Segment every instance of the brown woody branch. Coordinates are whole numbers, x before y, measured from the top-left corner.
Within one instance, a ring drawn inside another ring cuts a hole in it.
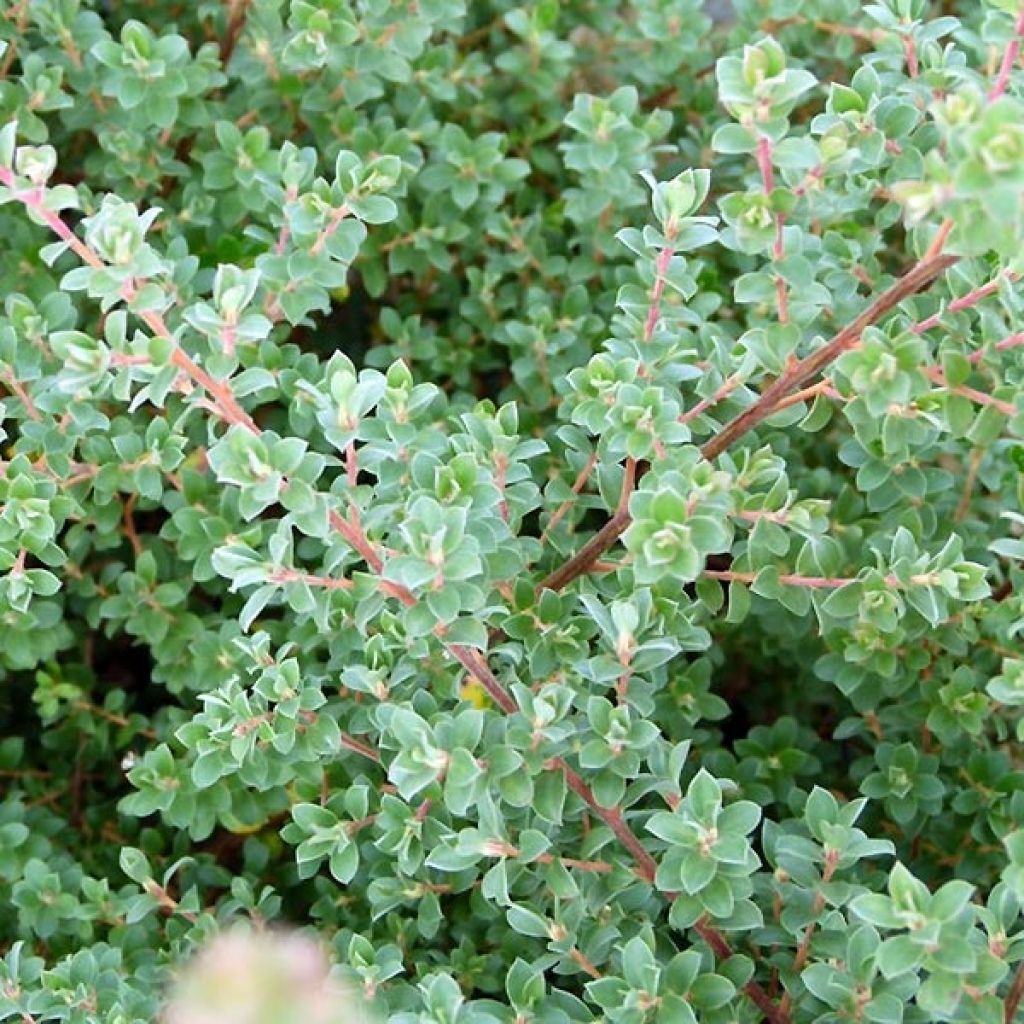
[[[789,1013],[777,1007],[763,987],[755,981],[751,980],[743,986],[743,991],[761,1011],[765,1020],[772,1024],[789,1024]],[[711,926],[702,918],[693,927],[712,950],[717,959],[726,960],[732,956],[733,952],[728,942],[722,934]]]
[[[715,459],[761,422],[771,416],[790,395],[806,387],[827,367],[859,340],[862,333],[907,298],[922,290],[958,261],[959,256],[935,254],[920,261],[826,344],[801,360],[794,360],[754,403],[728,423],[721,431],[702,446],[701,453],[709,461]],[[608,522],[574,555],[542,581],[538,589],[559,590],[587,572],[627,529],[631,521],[628,505],[620,502],[619,508]]]
[[[959,256],[939,254],[922,260],[872,303],[848,325],[835,335],[830,342],[801,360],[795,361],[765,390],[757,401],[728,423],[719,434],[709,440],[701,449],[703,457],[710,461],[728,449],[741,437],[773,413],[779,401],[806,386],[858,340],[865,329],[874,324],[903,301],[928,286],[942,273],[958,262]]]
[[[245,27],[247,11],[251,0],[228,0],[228,21],[226,31],[220,45],[220,59],[222,66],[226,68],[230,60]]]
[[[628,502],[639,474],[635,459],[626,459],[623,485],[618,506],[613,518],[585,544],[579,552],[541,582],[537,589],[538,593],[545,589],[560,590],[580,573],[573,571],[574,563],[582,557],[586,557],[588,566],[592,566],[604,551],[608,550],[629,524]]]

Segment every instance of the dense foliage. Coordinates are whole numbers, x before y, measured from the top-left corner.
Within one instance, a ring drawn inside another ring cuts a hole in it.
[[[1024,190],[1024,1],[738,0],[730,17],[695,0],[7,0],[0,21],[0,621],[0,1021],[152,1022],[176,964],[235,922],[291,922],[323,940],[336,967],[397,1024],[499,1024],[1012,1021],[1024,992]]]

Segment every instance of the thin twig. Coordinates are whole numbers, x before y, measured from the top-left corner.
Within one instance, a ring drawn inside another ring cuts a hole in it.
[[[926,259],[935,257],[942,252],[950,234],[954,226],[954,220],[951,218],[945,218],[937,230],[935,235],[931,241],[925,254]]]
[[[799,15],[765,21],[760,26],[764,31],[772,33],[788,25],[808,25],[824,33],[835,35],[848,36],[873,45],[887,38],[888,34],[884,29],[868,29],[856,26],[850,26],[845,24],[813,19]]]
[[[635,484],[636,470],[635,460],[627,459],[627,471],[617,510],[610,521],[588,541],[578,553],[542,581],[537,588],[538,593],[546,589],[558,591],[578,576],[584,569],[576,572],[576,566],[581,558],[585,558],[587,567],[591,566],[603,552],[607,550],[628,526],[630,521],[628,506],[629,498]]]
[[[712,395],[699,401],[690,409],[683,412],[679,417],[679,423],[688,423],[723,400],[743,382],[741,374],[731,374]]]
[[[1004,280],[1016,280],[1018,275],[1002,271],[991,280],[960,297],[950,301],[944,310],[912,325],[909,329],[916,334],[920,334],[940,324],[944,312],[956,312],[973,307],[983,299],[997,291]]]
[[[792,967],[794,974],[798,976],[802,971],[809,957],[811,946],[817,923],[817,919],[825,908],[826,900],[823,887],[829,884],[839,863],[839,852],[830,848],[826,848],[824,865],[819,889],[814,898],[812,910],[816,918],[807,924],[800,944],[795,955]],[[788,1016],[792,1004],[791,993],[787,991],[780,1003],[780,1011]]]
[[[171,344],[171,363],[185,372],[188,377],[207,392],[216,404],[218,413],[230,424],[240,425],[254,433],[261,433],[254,421],[235,399],[229,385],[214,379],[188,356],[173,337],[161,314],[153,311],[144,311],[138,314],[154,334]],[[11,190],[12,196],[44,221],[50,229],[76,253],[83,262],[97,270],[103,270],[107,267],[97,254],[85,244],[57,214],[45,207],[45,189],[39,187],[24,191],[16,191],[16,178],[11,169],[0,167],[0,182]],[[137,293],[136,287],[129,282],[122,289],[123,298],[130,303]]]
[[[993,407],[1008,417],[1014,417],[1017,412],[1016,406],[1009,402],[998,399],[986,393],[965,385],[952,386],[948,384],[944,372],[941,367],[929,367],[925,372],[927,376],[940,387],[967,398],[980,405]]]
[[[579,965],[584,972],[594,979],[601,979],[603,976],[596,966],[574,945],[570,951],[570,958]]]
[[[975,447],[972,451],[969,459],[967,472],[960,499],[954,513],[954,521],[961,522],[967,517],[970,511],[972,494],[985,453],[985,448]]]
[[[341,746],[379,764],[381,763],[381,758],[379,753],[367,744],[349,735],[341,733]]]
[[[666,277],[674,251],[672,247],[667,245],[661,250],[656,261],[655,278],[644,329],[643,339],[646,343],[651,341],[660,315],[660,306],[666,282]]]
[[[971,353],[969,357],[970,362],[977,363],[983,360],[988,351],[1004,351],[1024,344],[1024,332],[1019,332],[1010,335],[993,344],[990,350],[985,348],[977,350]]]
[[[776,266],[776,277],[775,282],[779,323],[784,325],[789,322],[788,299],[788,291],[786,281],[778,271],[778,264],[784,256],[784,239],[783,234],[784,218],[781,212],[774,213],[775,235],[772,252],[772,259]],[[762,183],[763,194],[768,201],[774,191],[773,146],[771,139],[766,135],[762,135],[758,140],[756,156]]]
[[[28,417],[34,421],[40,422],[42,418],[25,386],[16,378],[13,369],[3,374],[0,378],[6,385],[14,396],[20,401]]]
[[[158,740],[158,734],[150,728],[140,728],[127,717],[108,710],[85,699],[75,701],[73,706],[78,710],[123,728],[134,727],[139,735],[151,740]]]
[[[811,576],[795,574],[781,574],[776,578],[780,584],[811,589],[838,589],[859,581],[859,577],[837,577]],[[755,582],[759,574],[755,572],[744,572],[728,570],[714,570],[706,569],[701,573],[704,577],[726,582],[737,582],[748,584]],[[909,577],[909,585],[921,586],[932,585],[938,582],[938,577],[931,574],[917,574]],[[888,575],[883,578],[886,585],[895,588],[904,588],[905,584],[895,575]]]
[[[268,582],[277,584],[302,583],[311,587],[333,590],[350,590],[354,585],[352,581],[343,577],[339,578],[316,575],[285,567],[280,567],[271,572],[267,578]]]
[[[574,496],[578,497],[590,474],[597,463],[597,454],[592,452],[587,461],[576,477],[571,489]],[[540,538],[541,544],[545,543],[550,534],[564,516],[573,503],[573,498],[563,502],[553,514]]]

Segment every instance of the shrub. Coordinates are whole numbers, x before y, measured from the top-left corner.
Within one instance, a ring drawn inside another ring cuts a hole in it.
[[[740,0],[713,24],[699,0],[482,2],[448,0],[17,1],[0,20],[0,231],[2,238],[0,557],[0,1020],[127,1023],[154,1020],[176,964],[236,925],[296,924],[327,946],[336,970],[397,1024],[1013,1021],[1024,989],[1024,572],[1024,86],[1021,0],[929,3],[924,0]]]

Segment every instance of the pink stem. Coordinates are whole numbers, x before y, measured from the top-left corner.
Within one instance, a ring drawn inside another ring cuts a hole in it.
[[[1024,332],[1020,332],[1009,335],[997,342],[992,346],[992,350],[997,351],[1004,351],[1024,344]],[[971,353],[969,357],[970,361],[975,364],[982,361],[988,349],[980,349]]]
[[[1008,43],[1004,52],[997,78],[988,95],[988,100],[992,103],[1006,92],[1012,71],[1020,55],[1022,38],[1024,38],[1024,10],[1022,10],[1015,25],[1014,36]]]
[[[762,183],[762,187],[765,197],[770,196],[775,186],[772,162],[773,142],[766,136],[761,136],[758,141],[756,157]],[[785,324],[789,322],[788,293],[786,282],[781,275],[777,275],[775,284],[779,322]],[[783,230],[784,218],[780,212],[774,215],[775,227],[775,237],[773,245],[772,258],[777,263],[783,258],[784,252]]]
[[[381,758],[378,752],[368,745],[347,734],[341,734],[341,746],[359,754],[377,763],[381,763]]]
[[[1016,280],[1017,275],[1002,272],[994,278],[960,297],[951,301],[947,306],[945,311],[933,315],[911,326],[910,330],[916,334],[920,334],[940,324],[943,312],[956,312],[972,307],[983,299],[997,291],[1004,279]]]
[[[917,78],[919,74],[919,63],[916,48],[916,43],[912,36],[908,35],[903,38],[903,45],[908,71],[911,78]]]
[[[346,590],[353,588],[353,581],[343,578],[335,578],[319,576],[287,568],[281,568],[269,575],[269,581],[275,583],[283,583],[302,582],[312,587]]]
[[[951,386],[947,383],[943,370],[939,367],[931,367],[926,370],[927,376],[940,386],[948,389],[954,393],[967,398],[983,406],[992,406],[1008,417],[1014,417],[1017,413],[1017,407],[1011,403],[1004,401],[965,385]]]
[[[28,391],[22,383],[15,375],[13,369],[0,377],[7,385],[15,396],[20,400],[28,417],[36,422],[40,422],[42,418]]]
[[[776,578],[784,585],[805,587],[811,589],[838,589],[849,584],[859,582],[858,578],[841,578],[808,576],[793,574],[781,574]],[[747,584],[754,582],[758,574],[754,572],[739,572],[728,570],[704,570],[703,576],[729,582],[739,582]],[[928,574],[910,577],[910,585],[929,585],[935,583],[935,578]],[[896,576],[888,575],[883,579],[887,586],[898,588],[905,586]]]
[[[644,341],[648,342],[652,339],[657,322],[660,315],[660,306],[666,283],[665,279],[673,254],[672,246],[665,246],[659,254],[656,265],[656,276],[644,329]]]
[[[358,476],[358,458],[354,440],[351,440],[347,443],[345,452],[346,472],[346,478],[350,487],[356,487]]]
[[[328,240],[338,229],[341,223],[348,215],[349,211],[346,205],[343,206],[333,211],[328,223],[318,235],[311,249],[311,253],[315,255],[319,253]]]
[[[770,195],[774,188],[774,174],[772,164],[772,142],[767,136],[761,136],[758,141],[756,157],[761,176],[764,195]]]
[[[856,578],[843,578],[817,577],[788,574],[783,574],[778,577],[779,582],[785,585],[800,586],[815,589],[837,589],[851,583],[856,582]],[[729,570],[704,570],[703,575],[709,578],[720,580],[726,582],[739,582],[747,584],[754,582],[757,576],[755,572],[737,572]]]
[[[739,375],[735,374],[728,378],[716,391],[712,396],[703,399],[690,409],[682,413],[678,419],[681,424],[689,422],[725,398],[743,381]]]
[[[172,343],[171,363],[184,372],[213,398],[219,412],[228,423],[240,425],[257,434],[261,431],[234,397],[229,386],[212,378],[187,355],[174,340],[162,316],[154,311],[146,311],[139,314],[141,318],[157,336]],[[44,206],[45,191],[42,187],[20,192],[15,190],[16,179],[11,169],[0,167],[0,182],[11,190],[13,197],[44,220],[48,227],[78,255],[82,261],[97,270],[104,270],[106,266],[99,256],[77,237],[68,225],[55,213]],[[128,303],[135,297],[137,289],[129,281],[121,291]]]
[[[253,434],[261,434],[260,428],[233,396],[229,385],[215,380],[192,360],[175,341],[160,314],[149,311],[139,315],[155,334],[173,343],[171,362],[187,374],[196,384],[204,388],[214,399],[213,411],[230,423],[239,425]],[[43,191],[40,187],[29,192],[15,192],[16,179],[11,169],[0,167],[0,183],[11,189],[13,197],[42,218],[56,235],[68,244],[84,263],[98,270],[107,269],[100,257],[81,241],[60,217],[43,206]],[[383,562],[361,529],[352,525],[333,509],[329,514],[330,523],[363,558],[374,572],[381,572]],[[129,283],[123,291],[128,302],[135,294],[135,287]],[[396,588],[396,595],[404,598],[412,596],[403,588]]]

